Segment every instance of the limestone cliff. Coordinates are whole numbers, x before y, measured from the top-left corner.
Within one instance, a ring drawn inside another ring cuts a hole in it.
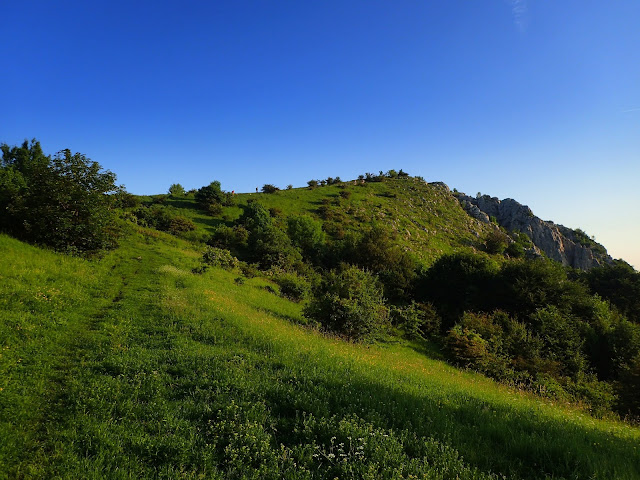
[[[544,221],[534,215],[529,207],[509,198],[502,200],[486,195],[475,197],[471,197],[458,192],[456,195],[461,204],[470,216],[486,223],[490,222],[492,217],[496,219],[497,223],[509,231],[519,231],[525,233],[539,250],[552,259],[573,267],[584,270],[610,263],[614,260],[607,253],[605,248],[591,239],[580,230],[573,230],[549,221]]]

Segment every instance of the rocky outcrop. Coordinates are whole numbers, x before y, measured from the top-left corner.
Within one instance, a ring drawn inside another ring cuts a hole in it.
[[[482,222],[489,223],[494,217],[499,225],[510,231],[517,231],[522,232],[528,236],[536,247],[550,258],[572,267],[584,270],[614,262],[612,258],[607,253],[603,246],[590,239],[582,232],[578,230],[573,230],[549,221],[544,221],[534,215],[530,208],[512,199],[500,199],[486,195],[475,197],[471,197],[461,193],[457,193],[457,197],[466,212],[471,216]]]

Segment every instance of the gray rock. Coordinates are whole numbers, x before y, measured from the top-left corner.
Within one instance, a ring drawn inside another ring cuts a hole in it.
[[[608,255],[603,247],[593,242],[589,245],[584,244],[577,231],[543,220],[535,216],[529,207],[509,198],[503,200],[485,195],[474,198],[458,192],[457,198],[467,213],[480,221],[488,222],[493,216],[500,225],[509,231],[517,231],[525,233],[531,240],[538,251],[527,252],[528,257],[539,255],[543,253],[549,258],[578,269],[585,270],[613,262],[612,257]]]

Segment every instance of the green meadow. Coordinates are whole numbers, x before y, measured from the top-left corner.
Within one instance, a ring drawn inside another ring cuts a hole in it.
[[[90,478],[339,479],[419,478],[468,479],[501,478],[640,479],[640,429],[613,419],[596,419],[577,406],[559,404],[448,365],[440,357],[440,349],[429,343],[393,339],[373,345],[353,344],[306,327],[301,305],[280,297],[278,287],[267,278],[244,278],[239,270],[210,269],[199,275],[191,272],[200,262],[201,246],[157,231],[130,225],[120,247],[95,260],[74,258],[25,244],[4,235],[0,240],[0,478]],[[384,206],[384,197],[351,197],[353,204],[370,198]],[[277,208],[278,197],[297,194],[295,190],[270,197]]]

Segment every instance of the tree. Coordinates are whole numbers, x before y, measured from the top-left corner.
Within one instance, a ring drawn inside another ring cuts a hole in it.
[[[279,188],[272,184],[265,184],[264,186],[263,184],[262,191],[264,193],[274,193],[280,190],[279,189]]]
[[[195,201],[202,210],[213,212],[212,205],[221,205],[225,199],[225,195],[222,191],[220,181],[212,181],[209,185],[201,187],[195,194]]]
[[[69,149],[62,150],[52,157],[44,155],[39,142],[34,139],[30,143],[26,141],[19,147],[10,147],[5,144],[1,145],[2,159],[0,163],[0,212],[0,229],[21,239],[50,246],[58,250],[74,252],[92,252],[115,246],[117,236],[116,217],[113,209],[116,198],[113,194],[122,191],[115,183],[116,175],[109,171],[103,171],[101,166],[80,153],[72,154]]]
[[[294,246],[298,248],[302,251],[304,257],[316,261],[320,259],[323,253],[325,242],[325,233],[322,229],[322,223],[306,215],[288,217],[287,228],[288,234]]]
[[[168,190],[169,194],[175,197],[176,196],[184,196],[186,192],[184,188],[181,184],[177,183],[171,185]]]

